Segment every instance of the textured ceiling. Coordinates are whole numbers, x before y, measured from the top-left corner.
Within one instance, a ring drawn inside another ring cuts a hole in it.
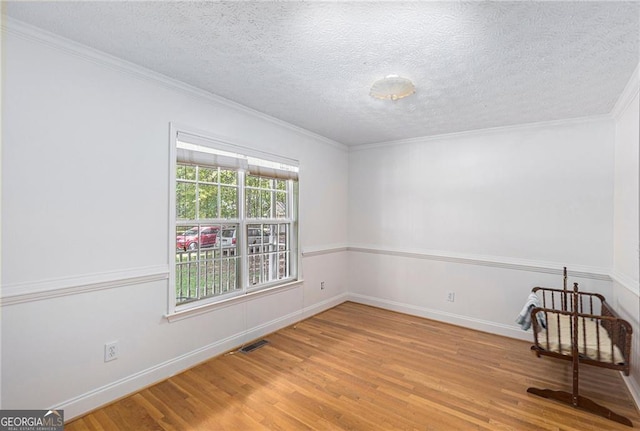
[[[348,145],[365,144],[500,126],[604,114],[610,112],[639,61],[640,2],[192,2],[35,2],[4,2],[4,14],[116,56]],[[417,94],[395,102],[375,100],[368,95],[371,84],[387,74],[398,74],[414,80]]]

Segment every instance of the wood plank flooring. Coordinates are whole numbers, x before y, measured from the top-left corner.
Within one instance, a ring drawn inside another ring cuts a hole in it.
[[[571,391],[571,363],[547,358],[536,358],[528,343],[348,302],[266,337],[271,343],[248,354],[236,353],[220,356],[160,383],[91,413],[66,425],[66,431],[107,430],[468,430],[564,430],[586,431],[627,430],[631,428],[565,405],[528,394],[525,389],[530,386]],[[639,428],[640,416],[619,373],[611,370],[584,366],[581,371],[581,394],[629,418]]]

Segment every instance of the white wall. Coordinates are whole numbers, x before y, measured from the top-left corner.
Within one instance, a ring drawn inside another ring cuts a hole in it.
[[[613,264],[614,270],[617,274],[628,278],[637,285],[639,278],[639,249],[640,245],[638,200],[639,196],[639,174],[638,170],[639,152],[639,99],[637,92],[624,111],[616,118],[615,163],[614,221],[614,247]]]
[[[349,236],[351,245],[358,244],[424,250],[438,250],[610,268],[612,252],[613,121],[595,120],[581,123],[548,127],[512,128],[491,133],[485,132],[358,151],[351,153],[350,171],[351,175]]]
[[[616,111],[614,206],[614,227],[613,290],[615,307],[621,315],[632,324],[634,332],[632,368],[631,376],[627,380],[636,398],[636,403],[640,406],[640,302],[639,279],[640,236],[639,231],[640,217],[639,213],[640,197],[639,183],[640,179],[639,165],[640,159],[639,151],[640,141],[640,104],[638,90],[640,83],[640,75],[637,69],[618,104]]]
[[[611,295],[611,284],[608,274],[612,264],[613,238],[614,123],[611,119],[594,118],[586,120],[489,130],[411,141],[395,145],[364,147],[350,153],[349,223],[350,261],[350,293],[355,299],[490,331],[529,339],[530,335],[519,330],[514,321],[532,287],[538,285],[562,286],[561,270],[564,265],[569,266],[570,282],[579,282],[582,288]],[[445,301],[448,291],[455,292],[455,303]]]
[[[118,62],[17,26],[11,34],[3,34],[2,119],[2,365],[1,408],[65,408],[68,419],[238,345],[349,298],[358,301],[529,340],[513,321],[533,285],[560,285],[563,264],[585,290],[598,291],[626,306],[631,317],[638,295],[622,284],[637,283],[638,208],[637,98],[614,120],[601,118],[412,140],[398,145],[362,147],[347,154],[344,147],[211,97],[207,97]],[[173,322],[167,322],[168,220],[168,149],[169,121],[208,131],[239,144],[300,160],[302,274],[304,284]],[[120,358],[107,364],[102,359],[104,342],[120,341]],[[445,301],[447,292],[455,292],[455,303]],[[612,268],[622,283],[609,278]]]
[[[334,246],[346,242],[348,155],[344,147],[213,97],[209,97],[116,60],[13,23],[3,36],[2,225],[2,408],[65,408],[68,419],[194,364],[344,300],[347,274],[346,251]],[[238,301],[206,313],[169,323],[163,316],[167,312],[169,220],[168,202],[169,126],[171,121],[227,138],[231,142],[299,160],[301,172],[300,227],[301,248],[316,250],[302,259],[303,285]],[[103,343],[119,340],[121,356],[113,362],[103,363]],[[326,281],[326,289],[320,290],[320,281]]]

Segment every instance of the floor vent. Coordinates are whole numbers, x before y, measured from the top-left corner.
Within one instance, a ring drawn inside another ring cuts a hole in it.
[[[244,353],[248,353],[253,351],[269,343],[269,341],[263,339],[255,342],[244,347],[239,350]]]

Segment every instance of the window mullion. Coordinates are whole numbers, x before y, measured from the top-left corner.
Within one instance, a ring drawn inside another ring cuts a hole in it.
[[[217,217],[220,218],[222,217],[222,185],[221,170],[218,166],[217,171]]]
[[[296,182],[294,185],[294,181],[288,180],[286,183],[287,201],[287,219],[290,220],[289,225],[289,237],[288,241],[289,257],[289,275],[294,274],[298,277],[300,277],[298,265],[299,263],[298,223],[298,196],[297,196],[299,184]]]
[[[203,263],[201,260],[200,250],[201,246],[200,241],[200,233],[201,225],[199,221],[200,209],[200,199],[199,195],[200,191],[200,186],[199,181],[200,175],[199,171],[200,167],[196,165],[195,168],[195,201],[195,221],[198,223],[196,224],[198,231],[198,238],[196,252],[198,256],[195,263],[196,269],[196,282],[195,291],[196,299],[200,300],[202,296],[201,285],[201,267]]]
[[[239,222],[237,226],[237,231],[236,235],[238,248],[240,257],[240,286],[242,287],[242,291],[246,293],[249,284],[248,273],[248,256],[246,250],[246,232],[245,183],[246,172],[241,169],[238,173],[238,212]]]
[[[270,195],[270,216],[273,220],[277,217],[276,212],[276,193],[275,186],[276,180],[272,179],[270,181],[270,189],[271,189],[269,193]]]
[[[199,166],[196,165],[195,168],[195,219],[199,221],[200,207],[200,202],[199,195],[200,191],[199,178]]]
[[[272,233],[270,240],[271,243],[267,245],[267,249],[268,253],[266,257],[269,261],[269,272],[268,276],[269,280],[277,280],[278,276],[278,241],[279,223],[272,223],[270,226],[270,232],[275,225],[276,231]],[[275,179],[271,179],[270,184],[270,216],[273,220],[277,218],[277,193],[276,186],[277,182]]]

